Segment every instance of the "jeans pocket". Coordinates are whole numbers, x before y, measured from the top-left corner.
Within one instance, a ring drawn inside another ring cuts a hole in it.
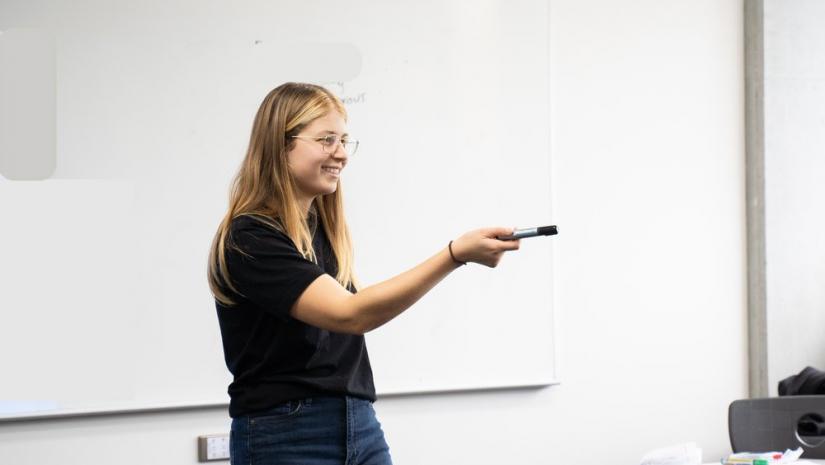
[[[282,403],[270,409],[254,414],[249,415],[250,419],[250,425],[261,424],[267,424],[284,420],[296,416],[302,411],[305,404],[303,400],[296,400]]]

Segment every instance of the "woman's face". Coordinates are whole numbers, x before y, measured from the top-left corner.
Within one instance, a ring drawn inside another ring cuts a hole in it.
[[[302,130],[294,142],[293,148],[287,155],[288,164],[292,174],[296,181],[301,199],[305,202],[310,201],[318,195],[332,194],[336,191],[341,171],[347,165],[348,157],[342,146],[338,144],[326,149],[321,141],[313,140],[335,134],[339,139],[347,135],[346,123],[341,115],[335,111],[330,111],[328,114],[315,120]]]

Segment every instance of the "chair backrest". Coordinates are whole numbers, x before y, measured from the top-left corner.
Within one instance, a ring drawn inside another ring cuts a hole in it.
[[[825,459],[825,396],[789,396],[772,398],[738,400],[731,403],[729,409],[728,423],[731,446],[734,452],[754,452],[776,450],[794,449],[801,446],[804,451],[802,457],[813,459]]]

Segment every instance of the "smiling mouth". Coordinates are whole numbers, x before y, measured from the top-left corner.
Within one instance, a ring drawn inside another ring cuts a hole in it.
[[[341,170],[340,168],[324,167],[322,167],[322,171],[323,171],[327,173],[335,175],[339,175]]]

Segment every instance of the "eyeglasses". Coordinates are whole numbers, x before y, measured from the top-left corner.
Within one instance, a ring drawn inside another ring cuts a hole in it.
[[[340,144],[347,155],[350,156],[354,155],[357,150],[360,141],[342,138],[335,134],[328,134],[330,135],[320,137],[298,136],[290,136],[293,138],[311,140],[321,143],[324,153],[330,155],[334,154],[337,149],[337,145]]]

